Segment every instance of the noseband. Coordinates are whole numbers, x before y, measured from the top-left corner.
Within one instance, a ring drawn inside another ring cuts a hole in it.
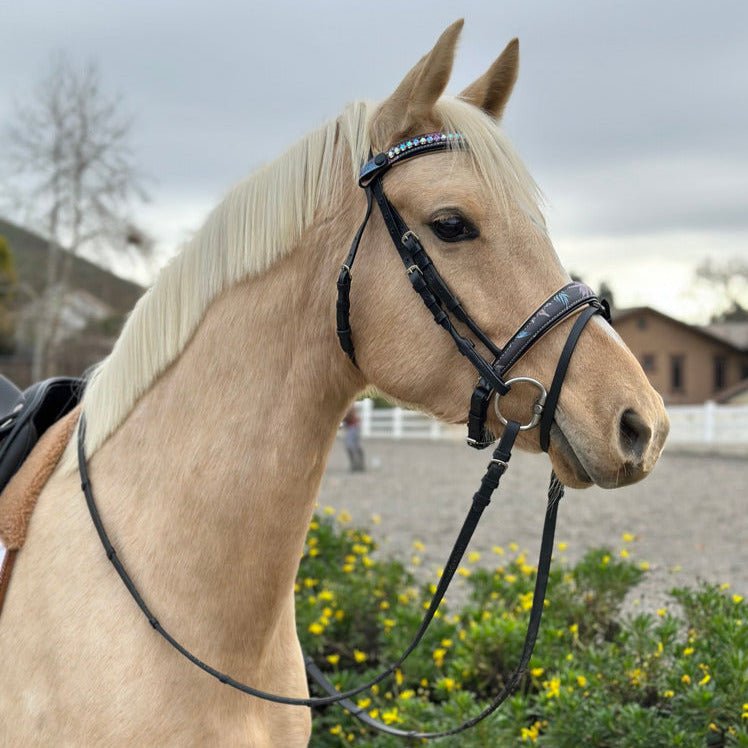
[[[492,702],[473,718],[452,729],[439,732],[402,731],[376,720],[350,700],[393,674],[420,643],[443,598],[482,515],[507,468],[518,432],[540,426],[540,443],[545,452],[549,447],[551,426],[560,391],[575,346],[587,322],[599,312],[609,319],[608,307],[583,283],[569,283],[547,299],[500,349],[463,308],[433,264],[416,234],[409,228],[383,191],[382,178],[394,165],[416,156],[468,145],[459,133],[432,133],[407,140],[370,160],[361,168],[359,184],[366,192],[367,210],[338,276],[337,332],[341,347],[355,364],[355,354],[349,318],[351,270],[375,200],[410,281],[439,326],[450,335],[460,353],[468,359],[480,375],[471,398],[468,417],[468,445],[481,449],[496,441],[485,426],[491,397],[498,417],[505,427],[476,493],[427,610],[414,637],[399,658],[370,681],[340,693],[308,656],[305,660],[307,674],[329,695],[316,698],[298,698],[269,693],[241,682],[203,662],[179,642],[162,625],[149,608],[117,554],[107,534],[95,502],[85,454],[85,413],[79,418],[78,457],[81,485],[94,525],[107,556],[128,591],[155,631],[183,656],[222,683],[249,695],[280,704],[320,708],[337,702],[366,725],[385,733],[406,738],[438,738],[461,733],[493,713],[517,687],[529,664],[540,625],[551,562],[558,504],[563,495],[563,486],[552,473],[530,617],[519,665]],[[564,320],[579,311],[579,315],[568,336],[549,390],[534,378],[525,377],[507,378],[506,374],[539,339]],[[500,399],[518,382],[528,382],[540,391],[529,420],[524,424],[504,418],[499,407]],[[481,355],[473,339],[460,334],[454,326],[453,319],[466,326],[471,334],[492,354],[492,362]]]

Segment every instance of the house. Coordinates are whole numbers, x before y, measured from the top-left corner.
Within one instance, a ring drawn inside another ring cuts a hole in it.
[[[77,375],[106,356],[110,350],[126,316],[143,293],[142,287],[111,272],[82,257],[72,257],[71,286],[64,296],[59,328],[56,333],[56,341],[62,344],[56,360],[56,374]],[[23,386],[30,384],[34,321],[38,315],[39,297],[45,290],[48,247],[48,239],[8,221],[0,219],[0,235],[6,239],[13,255],[18,281],[14,313],[16,325],[16,350],[12,355],[0,356],[0,372]]]
[[[739,388],[742,383],[748,386],[748,362],[748,326],[743,323],[723,323],[701,327],[690,325],[649,307],[638,307],[618,311],[614,314],[613,326],[640,362],[651,383],[663,397],[667,404],[691,404],[714,400],[720,401],[724,394]]]

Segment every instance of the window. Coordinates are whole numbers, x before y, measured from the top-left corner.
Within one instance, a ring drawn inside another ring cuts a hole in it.
[[[641,362],[644,372],[648,374],[652,373],[656,371],[656,355],[652,353],[646,353],[642,355]]]
[[[685,357],[682,353],[675,355],[671,355],[670,361],[671,367],[671,391],[674,393],[680,393],[684,391],[684,371]]]
[[[727,357],[723,356],[714,356],[714,390],[717,391],[722,389],[726,386],[727,376]]]

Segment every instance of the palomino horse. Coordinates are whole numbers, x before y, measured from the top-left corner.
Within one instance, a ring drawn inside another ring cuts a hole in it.
[[[478,324],[496,341],[505,340],[541,301],[569,281],[548,239],[533,183],[497,125],[516,78],[519,46],[513,41],[488,71],[457,98],[442,96],[449,78],[460,22],[448,28],[388,99],[378,106],[354,105],[233,190],[135,308],[111,354],[95,372],[85,393],[86,445],[98,506],[114,544],[164,625],[203,660],[247,683],[277,693],[304,697],[308,688],[295,627],[293,584],[323,470],[341,418],[355,395],[369,385],[451,423],[464,423],[476,375],[410,288],[380,215],[373,215],[360,247],[350,304],[358,367],[340,350],[335,329],[335,277],[365,207],[355,176],[371,151],[385,150],[411,134],[442,130],[462,132],[470,146],[412,159],[386,176],[387,196],[424,243],[439,270]],[[193,667],[152,631],[104,556],[81,493],[72,444],[42,493],[24,550],[19,554],[0,626],[0,729],[3,745],[198,745],[304,746],[311,739],[309,709],[271,704],[232,691]],[[558,406],[549,452],[556,473],[568,485],[615,487],[644,478],[657,461],[668,428],[666,412],[634,357],[602,319],[594,318],[580,338]],[[548,381],[572,322],[567,319],[525,357],[521,373]],[[526,413],[533,393],[519,389],[501,401],[504,412]],[[520,435],[520,447],[538,451],[537,430]],[[463,240],[445,242],[445,231]]]

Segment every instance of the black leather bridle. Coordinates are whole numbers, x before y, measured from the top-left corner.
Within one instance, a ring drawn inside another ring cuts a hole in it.
[[[414,637],[400,657],[370,681],[341,693],[335,688],[310,658],[304,659],[308,675],[329,695],[322,697],[296,698],[269,693],[241,682],[203,662],[165,630],[142,597],[111,544],[95,502],[85,454],[85,414],[81,413],[78,436],[78,456],[81,485],[94,525],[110,562],[154,630],[193,664],[222,683],[251,696],[286,705],[320,707],[338,703],[364,723],[387,734],[412,738],[436,738],[459,734],[493,713],[515,689],[528,666],[539,629],[551,562],[558,504],[565,489],[552,472],[531,612],[519,665],[492,702],[473,718],[452,729],[439,732],[403,731],[376,720],[350,700],[393,674],[420,643],[443,598],[482,515],[507,468],[518,432],[540,426],[541,447],[548,450],[554,412],[572,353],[586,323],[599,312],[609,319],[608,307],[583,283],[569,283],[544,302],[500,349],[473,320],[439,274],[416,234],[412,232],[384,193],[382,179],[392,166],[412,157],[455,147],[468,147],[460,133],[433,133],[409,139],[369,160],[361,169],[359,184],[366,191],[367,211],[338,277],[337,332],[341,347],[355,364],[355,354],[349,317],[351,270],[375,200],[412,285],[437,322],[452,338],[459,352],[471,362],[480,376],[472,396],[468,418],[468,444],[477,448],[487,447],[495,440],[485,426],[490,398],[505,428],[476,493],[427,610]],[[552,328],[578,311],[579,315],[564,345],[550,389],[530,377],[506,378],[506,374],[529,349]],[[505,419],[498,408],[499,398],[509,392],[513,383],[522,381],[535,385],[540,393],[527,424]],[[490,362],[479,352],[474,341],[458,332],[451,318],[463,324],[494,357]]]

